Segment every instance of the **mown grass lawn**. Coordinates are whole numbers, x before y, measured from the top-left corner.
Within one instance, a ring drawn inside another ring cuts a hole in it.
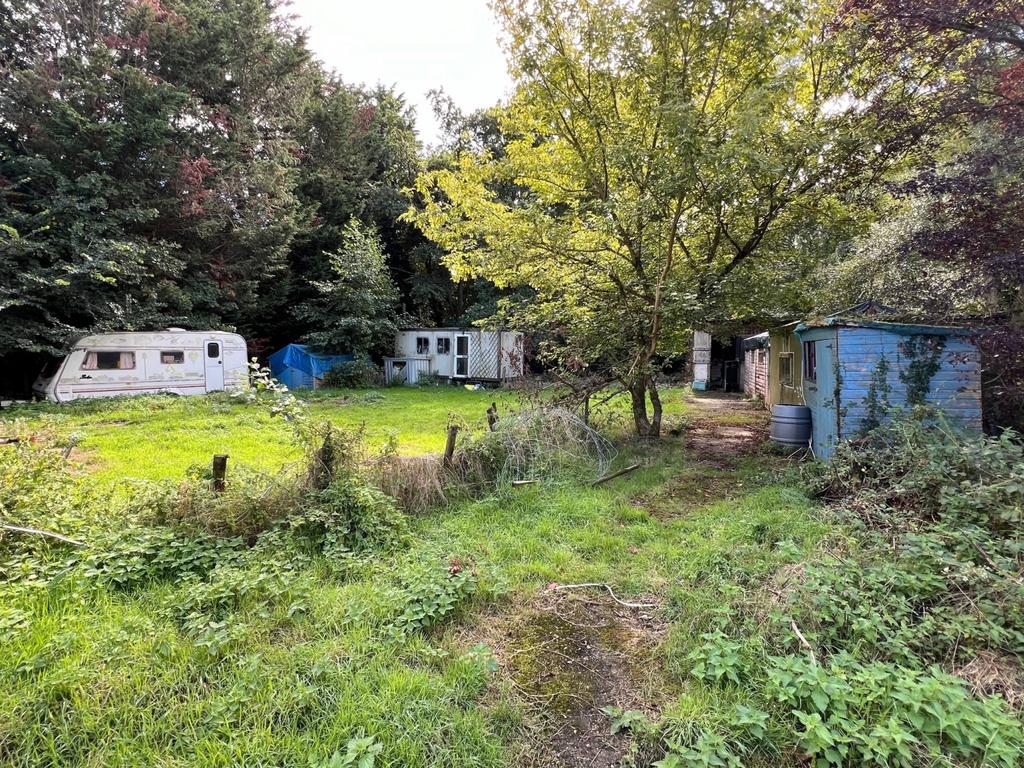
[[[191,465],[208,463],[213,454],[229,454],[231,463],[240,463],[266,471],[274,471],[299,457],[290,425],[264,408],[254,407],[227,394],[203,397],[155,396],[85,400],[59,405],[47,403],[23,405],[0,412],[0,430],[5,422],[21,420],[34,429],[52,430],[63,437],[75,437],[74,457],[98,480],[146,479],[151,480],[180,478]],[[486,422],[486,409],[495,401],[501,413],[524,405],[523,396],[511,390],[470,390],[456,385],[425,388],[397,387],[383,389],[327,390],[297,393],[308,404],[312,416],[328,419],[339,427],[361,431],[367,448],[374,450],[393,440],[400,454],[413,455],[443,451],[447,425],[452,418],[470,428],[481,428]],[[598,410],[597,417],[617,432],[625,427],[627,405],[622,397]],[[677,419],[683,412],[680,390],[667,390],[666,419]]]
[[[538,695],[537,666],[553,662],[531,643],[495,640],[495,626],[537,614],[533,604],[550,583],[604,582],[626,598],[649,600],[657,606],[648,619],[657,627],[616,673],[630,684],[622,696],[648,710],[709,717],[708,688],[689,679],[687,656],[718,611],[779,567],[806,554],[828,530],[801,492],[763,480],[766,459],[757,453],[738,459],[719,496],[710,500],[689,492],[710,469],[676,437],[655,444],[622,443],[616,466],[640,462],[641,470],[595,489],[586,477],[498,491],[414,518],[405,545],[338,563],[320,554],[268,581],[258,558],[226,570],[218,584],[160,579],[136,589],[97,588],[82,568],[15,593],[0,621],[0,763],[13,765],[322,766],[354,738],[371,735],[379,747],[376,766],[492,766],[553,764],[543,720],[557,693]],[[295,457],[286,426],[256,408],[219,398],[149,398],[56,408],[41,405],[6,414],[63,434],[80,433],[84,478],[173,478],[217,451],[268,470]],[[312,410],[348,427],[366,423],[367,440],[379,444],[394,430],[404,451],[439,451],[450,412],[479,424],[494,392],[397,389],[379,393],[335,392],[314,399]],[[395,635],[393,619],[421,588],[454,569],[472,571],[478,587],[446,621],[428,631]],[[610,604],[602,592],[562,592],[560,609],[597,611]],[[216,621],[202,633],[187,632],[189,604],[211,612]],[[680,389],[665,394],[671,420],[687,418],[691,408]],[[544,687],[565,675],[562,668],[543,672]]]
[[[186,398],[161,396],[80,401],[62,405],[44,404],[26,405],[0,413],[0,422],[23,418],[33,427],[53,430],[64,436],[76,436],[75,456],[98,480],[145,479],[170,479],[181,477],[192,464],[208,462],[213,454],[229,454],[230,460],[270,472],[299,457],[289,425],[263,408],[257,408],[226,395]],[[347,429],[362,429],[368,448],[377,448],[393,437],[401,453],[414,454],[443,451],[446,426],[451,415],[476,425],[484,423],[486,408],[496,399],[504,409],[517,399],[507,392],[470,391],[458,386],[423,389],[397,387],[379,390],[325,390],[299,395],[309,401],[311,412]]]

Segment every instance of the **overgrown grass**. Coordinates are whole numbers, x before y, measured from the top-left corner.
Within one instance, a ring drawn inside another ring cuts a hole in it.
[[[551,583],[607,582],[620,596],[657,603],[653,619],[662,628],[648,639],[635,685],[644,710],[662,713],[655,723],[634,712],[620,714],[635,736],[634,764],[645,767],[670,752],[687,765],[743,755],[744,765],[801,763],[811,750],[825,755],[827,735],[795,718],[807,689],[786,681],[804,676],[825,687],[851,684],[848,711],[875,718],[879,674],[892,693],[969,716],[967,727],[987,728],[1006,713],[994,704],[962,703],[956,685],[916,669],[899,680],[865,658],[844,667],[839,640],[824,643],[835,622],[813,623],[813,596],[793,590],[807,582],[808,567],[828,589],[859,579],[858,531],[832,520],[790,480],[768,471],[777,459],[757,450],[708,463],[676,437],[646,444],[620,439],[616,468],[639,462],[641,470],[596,488],[583,476],[487,492],[408,519],[349,474],[324,491],[300,487],[272,503],[287,507],[232,539],[206,520],[221,508],[202,498],[202,517],[160,518],[149,499],[113,496],[94,481],[126,475],[181,478],[185,468],[219,450],[269,469],[300,456],[289,428],[253,405],[218,398],[155,398],[19,410],[20,429],[50,430],[60,441],[79,429],[91,464],[66,466],[44,443],[0,450],[0,512],[13,521],[67,532],[88,543],[84,550],[16,534],[0,534],[0,764],[18,766],[338,766],[370,754],[379,766],[507,766],[536,755],[544,704],[521,696],[502,650],[482,646],[488,621],[523,610]],[[331,394],[314,398],[310,409],[348,427],[376,416],[370,442],[387,441],[392,428],[423,450],[440,449],[449,410],[480,421],[495,393],[412,389]],[[669,416],[739,426],[764,417],[721,409],[698,413],[682,391],[668,391]],[[166,430],[178,435],[170,452],[150,457],[143,437]],[[803,625],[820,656],[813,665],[787,623],[790,616]],[[536,648],[513,648],[520,670],[537,667]],[[976,750],[942,764],[978,765]],[[604,423],[624,424],[621,404],[614,404]],[[765,702],[772,684],[789,704]],[[985,543],[991,558],[1006,556]]]
[[[99,590],[78,579],[15,604],[31,615],[30,628],[0,645],[0,711],[8,713],[0,728],[0,756],[13,765],[308,765],[311,757],[322,761],[360,733],[373,734],[383,747],[379,764],[388,766],[509,765],[511,751],[524,739],[522,705],[509,696],[483,701],[480,694],[494,681],[485,651],[474,654],[460,644],[458,631],[392,638],[385,627],[406,603],[401,582],[423,567],[442,574],[454,557],[479,571],[484,591],[461,610],[486,602],[510,603],[509,593],[529,594],[549,581],[607,581],[624,594],[668,594],[671,614],[692,618],[711,606],[693,605],[687,582],[710,570],[757,575],[769,572],[787,557],[758,537],[765,526],[779,529],[799,550],[812,545],[822,532],[806,499],[784,488],[768,487],[729,505],[717,505],[664,524],[628,502],[631,495],[670,475],[671,466],[660,464],[611,489],[524,489],[416,520],[410,549],[350,564],[340,581],[325,558],[316,558],[301,569],[288,593],[275,601],[240,606],[219,618],[230,633],[213,656],[206,636],[191,637],[166,615],[164,605],[182,603],[182,588],[168,583],[131,595]],[[678,688],[685,680],[672,671],[682,645],[670,643],[665,672],[656,674],[660,685]],[[257,578],[263,569],[250,565],[249,578]]]
[[[286,423],[270,414],[226,394],[201,397],[150,396],[84,400],[66,404],[40,403],[20,406],[0,412],[0,435],[5,431],[5,422],[24,419],[32,429],[47,429],[76,442],[75,460],[85,465],[93,479],[106,482],[128,479],[176,479],[195,463],[207,463],[213,454],[228,454],[232,462],[271,472],[300,457]],[[393,442],[400,453],[409,456],[443,451],[450,418],[473,429],[486,424],[486,410],[492,402],[497,402],[500,414],[522,406],[526,398],[515,390],[471,390],[458,386],[378,388],[374,389],[297,391],[298,396],[309,403],[311,416],[328,419],[339,427],[362,430],[366,444],[371,450]],[[620,396],[594,414],[605,426],[622,433],[627,427],[625,399]],[[678,390],[669,390],[666,418],[675,419],[683,412]]]
[[[109,567],[61,566],[74,551],[37,541],[7,564],[0,650],[0,761],[14,765],[319,765],[364,734],[380,746],[377,766],[495,766],[511,764],[530,739],[525,705],[502,684],[487,650],[469,646],[457,620],[486,605],[503,612],[550,581],[605,580],[623,594],[665,596],[671,616],[697,615],[706,607],[690,605],[689,582],[710,570],[765,574],[794,555],[763,531],[775,530],[798,551],[811,547],[823,532],[806,497],[780,486],[764,487],[728,503],[699,507],[667,499],[656,518],[637,499],[658,495],[684,467],[678,441],[656,446],[624,444],[617,465],[641,461],[644,469],[597,489],[571,482],[515,488],[413,519],[403,541],[344,556],[298,550],[292,527],[264,549],[233,544],[208,565],[179,575],[165,562],[152,581],[105,582]],[[266,464],[296,455],[285,428],[256,409],[222,399],[147,399],[78,405],[64,412],[42,405],[15,414],[62,434],[81,429],[99,467],[83,470],[107,478],[131,471],[146,477],[168,477],[219,449]],[[314,409],[354,424],[372,412],[380,419],[381,437],[391,425],[435,448],[448,416],[438,407],[482,412],[492,392],[389,390],[378,400],[345,404],[317,398]],[[103,506],[104,494],[63,496],[54,527],[81,509],[83,519],[73,532],[104,553],[121,551],[129,575],[144,565],[150,528],[118,518],[120,506],[101,516],[86,512]],[[651,686],[659,698],[685,684],[671,662],[678,649],[670,642],[663,670],[651,670]],[[165,430],[177,434],[172,451],[147,458],[139,436]],[[190,547],[208,547],[188,529],[174,529],[181,562],[198,563]],[[450,592],[448,585],[460,574],[471,574],[472,589]],[[678,415],[686,408],[677,394],[671,408]],[[93,483],[75,469],[82,488]]]

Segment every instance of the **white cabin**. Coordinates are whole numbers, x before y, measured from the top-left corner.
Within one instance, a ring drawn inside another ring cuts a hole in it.
[[[216,331],[193,331],[172,328],[159,332],[132,332],[95,334],[80,339],[52,374],[44,370],[33,386],[33,392],[51,401],[62,402],[85,398],[162,393],[197,395],[244,386],[248,381],[247,349],[244,339],[238,334]]]
[[[522,333],[513,331],[489,331],[476,328],[404,328],[397,333],[395,341],[395,356],[385,359],[385,383],[402,382],[415,385],[422,374],[432,374],[448,380],[502,383],[521,378],[524,371],[524,345]]]

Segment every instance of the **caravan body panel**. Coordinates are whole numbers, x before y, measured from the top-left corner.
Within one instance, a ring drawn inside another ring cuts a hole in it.
[[[246,342],[238,334],[216,331],[198,332],[170,330],[161,332],[136,332],[97,334],[80,339],[51,379],[38,381],[34,390],[54,402],[68,402],[76,399],[159,393],[194,395],[244,386],[248,380]]]
[[[419,374],[428,372],[437,376],[458,381],[502,382],[523,377],[524,367],[524,342],[522,333],[513,331],[492,331],[475,328],[409,328],[398,331],[395,341],[395,357],[386,359],[385,372],[387,381],[398,380],[411,384],[417,383]]]

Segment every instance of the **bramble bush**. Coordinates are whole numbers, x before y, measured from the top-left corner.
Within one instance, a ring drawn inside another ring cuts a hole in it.
[[[817,464],[804,475],[810,492],[828,501],[854,539],[835,553],[803,566],[797,585],[773,600],[763,647],[751,642],[750,617],[721,621],[721,628],[702,636],[703,644],[689,656],[690,674],[705,686],[750,699],[723,711],[712,724],[668,719],[661,725],[666,756],[655,766],[734,766],[792,761],[820,766],[1018,765],[1024,744],[1022,723],[1009,704],[1021,692],[994,690],[954,675],[980,654],[1014,668],[1024,649],[1024,581],[1020,572],[1024,550],[1019,533],[1024,497],[1024,449],[1015,433],[986,437],[960,433],[940,419],[921,411],[896,419],[839,448],[830,465]]]
[[[1021,436],[1009,429],[997,437],[974,435],[960,430],[941,418],[920,409],[916,413],[896,418],[859,439],[839,446],[829,466],[813,464],[806,479],[809,492],[830,501],[851,504],[871,522],[901,525],[903,520],[974,525],[1011,538],[1024,520],[1024,443]],[[871,513],[874,509],[883,514],[878,520]]]

